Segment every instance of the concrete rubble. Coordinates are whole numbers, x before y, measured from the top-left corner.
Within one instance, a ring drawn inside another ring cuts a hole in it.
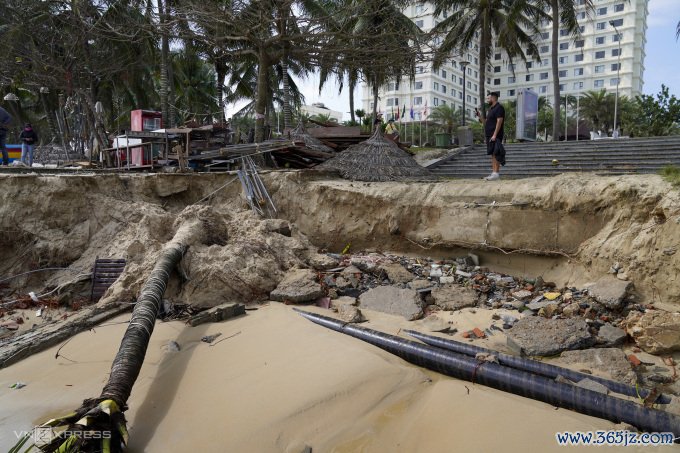
[[[637,384],[637,377],[625,353],[620,348],[595,348],[586,350],[568,351],[562,352],[560,356],[556,361],[559,366],[565,365],[590,374],[595,374],[616,381],[632,385]]]
[[[312,270],[306,269],[293,269],[286,274],[284,278],[274,290],[270,294],[270,298],[276,301],[296,303],[312,302],[324,295],[324,292],[321,286],[316,280],[316,275]]]
[[[526,317],[519,320],[508,333],[507,344],[509,348],[519,355],[536,356],[551,356],[567,350],[589,347],[595,343],[595,339],[592,335],[585,320],[581,319],[547,319],[538,317]]]
[[[419,295],[415,290],[390,286],[380,286],[371,289],[361,295],[359,299],[360,307],[368,309],[401,316],[410,321],[420,319],[423,315],[423,303]]]
[[[650,311],[646,313],[631,312],[625,320],[624,324],[626,332],[633,338],[638,346],[643,350],[652,354],[659,354],[670,353],[676,351],[680,351],[680,313],[674,313],[659,311]]]

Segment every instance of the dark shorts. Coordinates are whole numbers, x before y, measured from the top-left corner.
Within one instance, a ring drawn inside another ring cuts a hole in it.
[[[492,155],[494,151],[495,142],[490,141],[491,136],[488,136],[484,138],[486,143],[487,149],[487,155]],[[501,136],[496,138],[498,139],[497,140],[503,141],[503,137]]]

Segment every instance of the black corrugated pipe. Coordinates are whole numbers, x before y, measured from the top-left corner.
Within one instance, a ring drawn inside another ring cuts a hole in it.
[[[346,323],[324,316],[303,311],[296,309],[301,315],[318,324],[368,342],[400,357],[412,363],[449,376],[470,381],[588,415],[606,419],[616,423],[625,422],[647,432],[671,432],[676,440],[680,439],[680,417],[668,412],[643,407],[631,401],[619,399],[605,394],[554,381],[545,377],[490,362],[480,362],[468,356],[434,347],[373,330]]]
[[[649,394],[649,390],[635,387],[596,376],[586,374],[549,364],[543,363],[537,361],[505,354],[488,349],[452,340],[437,337],[410,330],[403,330],[409,335],[429,345],[441,348],[474,357],[479,353],[488,353],[496,356],[500,364],[517,369],[541,375],[549,378],[564,377],[575,382],[585,379],[590,379],[604,385],[611,391],[629,396],[645,398]],[[669,396],[660,394],[655,402],[661,404],[668,404],[672,401]]]

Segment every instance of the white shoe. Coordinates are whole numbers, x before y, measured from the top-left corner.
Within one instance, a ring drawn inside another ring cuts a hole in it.
[[[493,174],[493,173],[487,176],[482,178],[484,180],[490,180],[492,178]]]
[[[495,173],[495,172],[490,175],[485,179],[489,181],[499,180],[500,178],[500,177],[499,173]]]

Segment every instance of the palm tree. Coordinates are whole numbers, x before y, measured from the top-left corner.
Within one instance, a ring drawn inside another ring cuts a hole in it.
[[[204,213],[189,217],[181,223],[172,240],[165,245],[135,304],[129,324],[123,337],[117,354],[113,361],[108,380],[99,397],[85,400],[80,408],[62,417],[50,420],[38,428],[57,428],[54,432],[61,432],[46,446],[42,446],[41,451],[64,453],[91,452],[122,452],[128,440],[126,421],[123,413],[127,408],[127,401],[143,364],[149,340],[154,329],[170,274],[175,270],[190,244],[203,242],[208,234],[202,218]],[[11,451],[18,452],[30,439],[32,433],[27,433]],[[213,231],[214,234],[223,235],[223,232]],[[101,435],[108,432],[108,436]]]
[[[559,64],[559,49],[560,27],[572,36],[572,41],[578,39],[581,35],[577,17],[577,0],[543,0],[545,6],[550,8],[552,25],[551,58],[553,81],[553,87],[554,99],[560,99]],[[560,117],[561,102],[555,102],[553,108],[554,108],[553,121],[553,141],[559,137],[561,124]],[[593,9],[593,5],[592,0],[584,0],[586,10],[589,14]]]
[[[456,110],[452,104],[447,104],[445,105],[441,105],[434,108],[428,118],[430,120],[440,125],[445,130],[447,134],[452,135],[454,130],[460,122],[462,118],[462,109]]]
[[[433,65],[435,70],[441,67],[456,52],[461,53],[466,52],[468,48],[476,45],[479,49],[479,101],[484,100],[487,64],[494,49],[494,43],[507,54],[510,64],[517,58],[526,61],[528,55],[538,61],[539,51],[534,39],[539,31],[537,23],[539,18],[547,17],[533,0],[434,0],[434,15],[439,16],[452,11],[444,20],[435,26],[431,33],[437,39],[443,36],[443,40],[434,52]],[[482,103],[483,116],[485,117],[485,109]]]
[[[580,115],[591,124],[594,130],[603,130],[607,133],[613,124],[615,97],[614,93],[607,93],[605,89],[598,91],[587,91],[580,100]],[[618,101],[622,104],[626,101],[620,96]]]
[[[411,82],[415,79],[415,66],[419,51],[420,40],[423,35],[422,30],[409,18],[402,13],[403,7],[411,3],[403,0],[383,0],[353,1],[348,2],[354,5],[357,16],[352,31],[352,56],[357,63],[358,69],[368,84],[372,87],[373,95],[373,119],[377,118],[379,88],[384,85],[390,80],[400,81],[405,74]]]

